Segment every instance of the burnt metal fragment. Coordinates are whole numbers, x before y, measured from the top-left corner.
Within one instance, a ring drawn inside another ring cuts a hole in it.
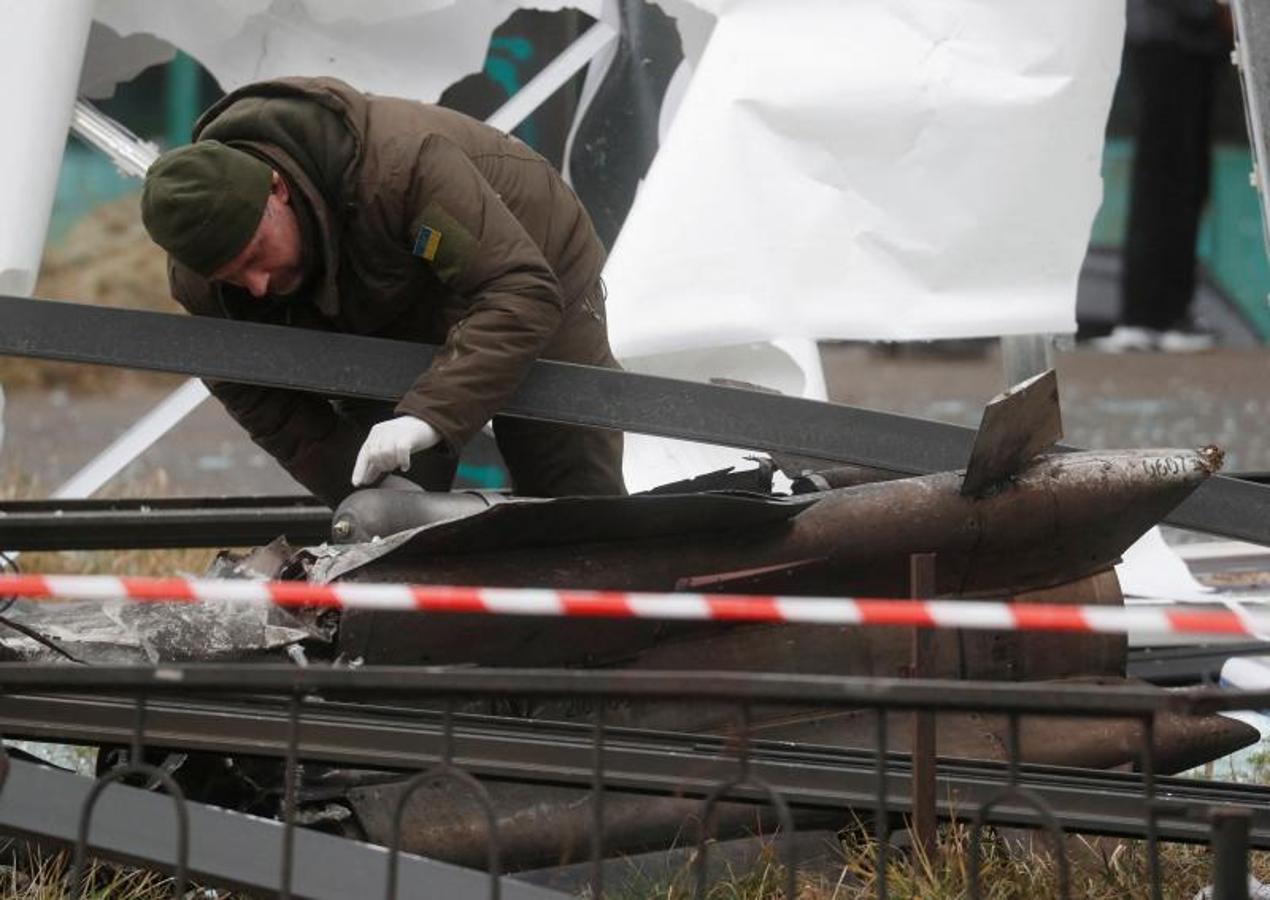
[[[503,503],[474,515],[419,528],[370,545],[360,545],[317,559],[308,575],[312,581],[353,580],[640,591],[699,590],[830,596],[907,596],[909,555],[932,551],[937,557],[935,593],[944,597],[1013,594],[1067,584],[1110,568],[1133,541],[1211,475],[1217,461],[1213,451],[1136,450],[1039,456],[990,496],[975,498],[961,494],[961,475],[954,472],[832,490],[782,500],[723,494],[677,497],[586,498]],[[495,665],[617,664],[636,658],[651,645],[693,634],[731,632],[734,626],[638,621],[528,621],[524,618],[458,615],[422,620],[410,613],[349,612],[342,619],[340,650],[369,662],[472,663]]]

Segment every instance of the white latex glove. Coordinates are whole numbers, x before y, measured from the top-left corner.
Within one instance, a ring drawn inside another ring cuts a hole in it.
[[[381,475],[396,470],[409,471],[411,454],[430,448],[440,441],[440,434],[426,422],[412,416],[406,415],[379,423],[371,429],[359,452],[352,474],[352,485],[360,487],[377,481]]]

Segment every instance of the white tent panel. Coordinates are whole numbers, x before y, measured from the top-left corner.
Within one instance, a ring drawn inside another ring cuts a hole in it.
[[[722,379],[745,383],[791,396],[825,401],[827,394],[817,343],[806,339],[777,339],[746,344],[684,350],[622,359],[624,367],[631,371],[701,382]],[[757,451],[626,433],[624,452],[624,476],[629,491],[641,491],[708,472],[731,467],[741,469],[753,467],[749,461]]]
[[[570,7],[598,16],[602,0],[539,0],[532,2],[500,0],[364,0],[354,6],[335,0],[305,0],[272,3],[268,0],[214,0],[197,3],[171,3],[152,0],[98,0],[97,19],[121,36],[146,33],[161,37],[200,61],[227,92],[252,81],[291,75],[332,75],[370,92],[434,102],[451,83],[482,68],[492,31],[519,7],[552,10]]]
[[[1099,169],[1105,122],[1118,70],[1124,7],[1106,0],[875,0],[735,0],[720,4],[713,34],[608,266],[612,326],[619,355],[639,355],[674,348],[748,342],[779,334],[820,338],[915,339],[1074,330],[1075,283],[1101,193]]]
[[[22,0],[0,0],[0,92],[0,121],[6,122],[7,136],[0,144],[0,197],[5,198],[0,211],[0,294],[29,295],[35,285],[48,226],[84,51],[92,19],[93,0],[66,0],[56,3],[33,3]]]

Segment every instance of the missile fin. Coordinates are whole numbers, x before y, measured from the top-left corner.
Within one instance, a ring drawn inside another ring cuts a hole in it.
[[[1018,472],[1037,454],[1062,438],[1062,429],[1056,371],[1050,369],[1009,389],[991,400],[986,406],[960,491],[965,496],[980,496],[990,488]]]

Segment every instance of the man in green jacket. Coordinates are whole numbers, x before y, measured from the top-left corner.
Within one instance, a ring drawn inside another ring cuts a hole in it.
[[[192,144],[165,153],[148,171],[141,210],[150,236],[168,252],[172,296],[192,313],[442,345],[433,362],[395,406],[220,382],[208,386],[236,420],[301,483],[330,503],[398,468],[429,489],[448,489],[461,448],[489,419],[518,494],[547,496],[623,493],[620,433],[495,416],[539,357],[616,368],[607,337],[601,271],[605,254],[583,205],[548,162],[520,141],[458,112],[412,101],[366,95],[332,78],[291,78],[245,86],[220,100],[196,122]]]

